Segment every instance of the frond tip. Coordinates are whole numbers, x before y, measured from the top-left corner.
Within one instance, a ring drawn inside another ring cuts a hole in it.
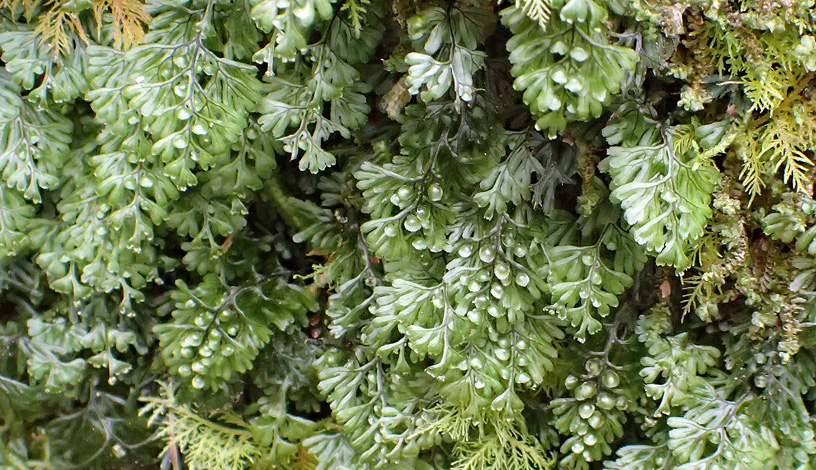
[[[456,442],[454,452],[456,459],[451,468],[455,470],[482,470],[495,469],[518,470],[549,470],[555,466],[557,459],[549,457],[542,444],[536,437],[530,434],[522,421],[507,418],[503,413],[495,410],[486,410],[480,420],[474,419],[461,409],[444,405],[433,408],[432,413],[438,413],[437,419],[422,430],[421,433],[440,434]]]
[[[151,17],[144,9],[144,3],[139,0],[97,0],[94,5],[94,15],[98,25],[102,26],[108,13],[110,17],[109,19],[113,31],[114,41],[114,46],[121,49],[128,49],[141,43],[144,37],[144,26],[150,22]]]
[[[531,19],[539,24],[542,29],[546,29],[551,13],[550,6],[546,0],[516,0],[516,8],[520,9]]]
[[[793,90],[775,110],[773,114],[762,115],[749,123],[747,131],[748,138],[738,152],[744,164],[740,177],[752,199],[759,194],[766,185],[766,180],[781,170],[783,181],[795,190],[804,194],[812,193],[811,173],[814,163],[809,156],[816,143],[816,98],[803,99],[804,85],[808,83],[813,74],[809,74],[802,81],[797,89]]]
[[[172,385],[162,384],[162,397],[145,398],[147,405],[141,409],[141,414],[150,414],[148,424],[161,426],[157,436],[167,442],[164,452],[168,452],[177,446],[184,455],[186,463],[193,469],[216,468],[226,470],[242,470],[262,456],[262,451],[255,442],[251,431],[245,426],[239,426],[239,419],[230,419],[230,427],[214,422],[200,416],[187,406],[179,403],[175,396],[175,390]]]
[[[88,44],[88,38],[77,14],[69,10],[58,3],[54,3],[50,10],[42,15],[34,31],[35,34],[39,39],[43,45],[47,47],[53,57],[60,57],[69,53],[72,47],[73,37],[71,36],[75,35]]]
[[[71,2],[63,2],[57,0],[45,3],[49,10],[39,16],[34,34],[49,51],[53,57],[63,57],[70,53],[76,38],[87,44],[91,42],[80,17],[80,12],[92,8],[96,27],[100,30],[108,28],[112,31],[114,46],[119,49],[128,49],[142,42],[145,32],[144,28],[152,19],[144,8],[144,3],[140,0],[95,0],[79,9]],[[15,6],[18,2],[5,0],[0,3],[0,7],[7,5]],[[28,3],[23,2],[28,13],[29,8]]]

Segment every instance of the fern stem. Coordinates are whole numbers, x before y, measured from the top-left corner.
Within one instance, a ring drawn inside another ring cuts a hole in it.
[[[304,230],[307,226],[297,214],[295,207],[290,202],[296,198],[287,195],[281,184],[280,176],[275,173],[266,183],[266,193],[270,198],[277,212],[288,226],[297,232]]]

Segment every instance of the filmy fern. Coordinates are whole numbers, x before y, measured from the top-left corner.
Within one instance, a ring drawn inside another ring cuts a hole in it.
[[[0,468],[141,468],[343,470],[724,470],[790,470],[816,467],[816,430],[811,418],[816,384],[816,209],[812,185],[816,121],[816,15],[813,0],[660,2],[607,0],[425,1],[343,0],[0,0]]]

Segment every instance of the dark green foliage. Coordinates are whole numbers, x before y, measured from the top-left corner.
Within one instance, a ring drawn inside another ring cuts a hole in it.
[[[487,1],[281,0],[0,0],[0,469],[139,468],[345,470],[670,470],[804,470],[816,466],[816,439],[813,422],[816,376],[816,205],[812,195],[816,144],[816,9],[813,1],[712,1],[524,0],[499,6]]]

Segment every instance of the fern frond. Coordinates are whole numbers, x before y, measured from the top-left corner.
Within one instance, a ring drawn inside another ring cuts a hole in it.
[[[10,11],[16,16],[21,9],[24,17],[28,22],[32,19],[41,2],[38,0],[0,0],[0,10],[5,9]]]
[[[542,470],[554,468],[556,460],[548,456],[543,446],[536,437],[530,434],[522,421],[509,418],[497,410],[484,410],[484,415],[475,420],[461,409],[454,406],[438,405],[430,411],[438,417],[416,434],[432,434],[443,435],[455,442],[454,452],[456,459],[450,470],[487,470],[492,469],[515,470]]]
[[[143,400],[148,404],[141,410],[140,414],[150,414],[149,424],[161,426],[157,436],[166,441],[165,453],[176,445],[184,455],[185,461],[191,469],[244,470],[263,455],[263,450],[253,438],[253,434],[246,424],[236,416],[229,417],[229,425],[211,421],[199,415],[188,406],[178,402],[175,396],[175,389],[170,384],[161,384],[162,388],[161,397],[151,397]]]
[[[774,155],[771,161],[774,171],[777,171],[784,166],[784,179],[786,183],[792,182],[794,188],[798,191],[803,191],[810,183],[808,176],[808,172],[813,166],[813,162],[793,143],[792,138],[784,132],[772,134],[772,136],[763,142],[761,153],[770,152]]]
[[[542,29],[546,29],[551,13],[551,9],[548,0],[516,0],[516,8],[520,9],[531,19],[539,24]]]
[[[795,75],[788,71],[781,68],[772,68],[762,71],[747,67],[742,82],[745,94],[754,103],[753,109],[761,112],[773,110],[777,106],[785,99],[785,92],[795,81]]]
[[[703,37],[708,46],[706,52],[712,61],[713,65],[721,75],[737,78],[742,85],[745,93],[752,103],[752,111],[772,111],[784,101],[789,88],[796,85],[802,74],[796,66],[798,57],[794,51],[799,41],[799,35],[789,32],[774,34],[757,34],[752,30],[741,28],[736,32],[724,16],[719,16],[709,24]]]
[[[519,430],[502,418],[494,419],[494,432],[474,442],[465,443],[458,453],[458,457],[452,466],[452,470],[487,470],[497,468],[512,470],[541,470],[553,468],[556,462],[555,458],[548,458],[538,440],[528,434],[523,430]]]
[[[694,266],[702,266],[718,263],[721,257],[719,250],[722,241],[718,233],[711,230],[707,230],[700,240],[698,245],[691,253],[690,258]],[[684,287],[683,317],[684,317],[696,307],[711,291],[711,285],[707,283],[703,282],[703,274],[697,274],[692,276],[685,276],[681,277],[681,281]]]
[[[151,18],[144,8],[144,3],[139,0],[96,0],[93,9],[97,25],[101,26],[105,20],[108,12],[114,36],[114,46],[123,49],[128,49],[142,42],[145,33],[144,26],[150,22]]]
[[[42,44],[46,45],[54,58],[61,57],[69,53],[72,47],[73,38],[74,34],[87,44],[89,40],[83,28],[78,15],[74,12],[70,11],[62,4],[54,2],[50,9],[42,15],[33,33],[38,37]]]
[[[370,0],[346,0],[343,4],[340,10],[342,11],[346,11],[354,33],[355,37],[359,37],[362,31],[364,18],[367,12],[367,7],[370,3]]]
[[[739,176],[742,183],[748,194],[751,194],[751,202],[756,195],[760,194],[765,186],[763,166],[758,158],[745,158],[743,161],[743,166]]]
[[[716,314],[716,307],[712,307],[724,300],[729,294],[724,288],[728,280],[749,265],[749,244],[744,220],[736,215],[739,209],[739,202],[727,195],[732,184],[730,178],[724,177],[723,184],[714,196],[713,205],[717,212],[692,257],[699,269],[696,275],[681,279],[684,285],[684,294],[683,317],[694,310],[703,320],[710,321]]]
[[[94,19],[99,30],[108,22],[113,34],[114,46],[120,49],[128,49],[142,42],[145,34],[145,27],[152,19],[146,11],[144,2],[140,0],[94,0],[92,7]],[[34,33],[41,43],[47,47],[54,58],[64,57],[71,51],[75,36],[88,45],[90,41],[79,16],[80,9],[71,2],[64,2],[60,0],[54,0],[46,4],[48,11],[40,14]],[[12,10],[23,8],[27,17],[31,17],[40,4],[35,0],[0,0],[0,8],[8,8]]]
[[[782,169],[784,183],[791,184],[796,191],[807,193],[813,190],[810,173],[815,164],[808,155],[816,143],[816,99],[812,98],[806,100],[802,99],[802,84],[787,95],[782,103],[777,105],[773,113],[764,115],[751,122],[747,129],[747,142],[739,152],[743,162],[740,178],[752,200],[765,186],[765,178]],[[812,75],[807,75],[800,83],[808,83]]]

